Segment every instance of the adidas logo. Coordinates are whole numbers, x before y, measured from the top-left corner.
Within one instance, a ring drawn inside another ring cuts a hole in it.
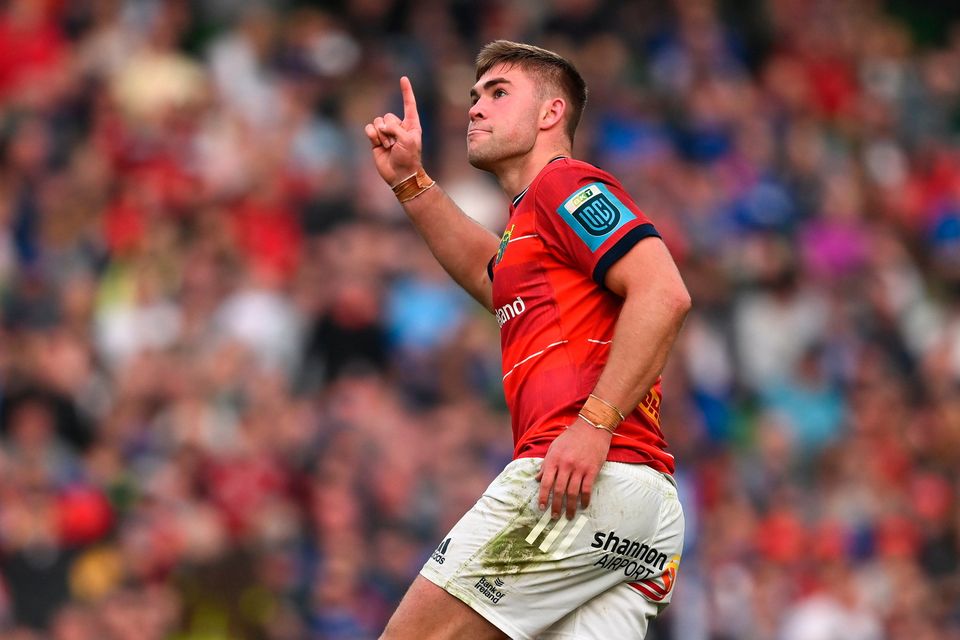
[[[449,547],[452,538],[447,538],[438,546],[431,556],[431,559],[439,564],[443,564],[445,560],[445,555]]]

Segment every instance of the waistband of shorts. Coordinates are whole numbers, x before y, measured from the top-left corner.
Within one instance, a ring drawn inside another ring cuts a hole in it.
[[[679,489],[676,481],[672,475],[660,472],[647,465],[643,464],[606,461],[603,468],[618,475],[629,477],[643,483],[654,486],[662,490],[672,489],[675,493]],[[519,458],[512,461],[507,466],[522,464],[526,461],[532,461],[538,465],[542,462],[543,458]]]
[[[624,475],[642,481],[652,481],[658,484],[662,484],[664,480],[675,490],[678,488],[675,480],[672,475],[658,471],[647,465],[641,464],[606,461],[603,466],[621,475]]]

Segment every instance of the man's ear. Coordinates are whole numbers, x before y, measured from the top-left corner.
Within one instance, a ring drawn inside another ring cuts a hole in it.
[[[544,102],[542,106],[539,125],[541,130],[547,130],[562,124],[566,109],[566,103],[563,98],[557,97]]]

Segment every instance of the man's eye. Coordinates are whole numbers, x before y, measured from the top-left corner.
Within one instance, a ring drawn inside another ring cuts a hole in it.
[[[507,95],[506,91],[502,89],[496,89],[493,94],[494,98],[501,97]]]

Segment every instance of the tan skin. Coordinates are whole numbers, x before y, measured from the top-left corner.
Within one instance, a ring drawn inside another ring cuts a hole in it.
[[[616,325],[608,361],[595,386],[594,394],[618,407],[635,407],[658,378],[691,301],[668,250],[658,238],[647,238],[638,243],[609,269],[604,285],[625,300]],[[466,147],[471,164],[495,175],[508,198],[521,192],[553,157],[571,154],[571,142],[565,132],[567,100],[558,92],[540,91],[535,79],[519,66],[499,64],[487,71],[473,87]],[[498,251],[499,238],[466,216],[437,185],[404,204],[404,209],[436,257],[453,279],[492,312],[492,285],[486,271],[487,260]],[[588,508],[594,483],[609,450],[612,435],[577,418],[549,447],[537,478],[541,484],[539,503],[542,510],[549,506],[553,516],[573,518],[579,505]],[[501,638],[505,636],[472,609],[419,575],[386,628],[383,638]],[[421,168],[422,133],[413,88],[405,76],[400,82],[404,111],[403,118],[388,113],[365,126],[378,173],[391,187]]]

